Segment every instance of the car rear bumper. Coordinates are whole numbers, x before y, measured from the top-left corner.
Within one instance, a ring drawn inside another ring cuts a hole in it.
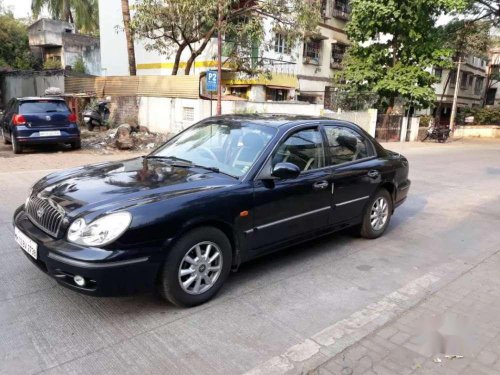
[[[157,276],[163,261],[162,252],[158,249],[110,250],[78,246],[68,242],[63,239],[57,240],[49,236],[32,224],[25,212],[22,205],[14,214],[14,225],[23,233],[36,243],[38,248],[37,259],[20,249],[38,268],[52,277],[60,284],[68,288],[81,293],[97,296],[121,296],[151,290],[155,287]],[[86,285],[82,287],[77,285],[72,278],[77,275],[84,277],[86,281]]]
[[[72,126],[62,127],[55,127],[33,128],[25,126],[19,126],[15,127],[13,135],[18,143],[22,144],[36,144],[59,143],[71,143],[80,140],[80,132],[76,124]],[[59,131],[61,135],[51,136],[45,136],[41,135],[43,131]]]
[[[406,200],[411,184],[411,182],[408,178],[407,180],[400,184],[397,188],[394,207],[397,207],[401,205]]]

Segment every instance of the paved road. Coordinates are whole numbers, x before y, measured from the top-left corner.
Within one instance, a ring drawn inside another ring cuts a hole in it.
[[[206,305],[190,309],[173,308],[150,294],[124,298],[99,299],[80,295],[63,288],[32,266],[14,243],[10,223],[12,211],[24,201],[28,186],[51,169],[85,160],[81,153],[45,154],[3,159],[0,164],[0,343],[0,374],[30,374],[44,372],[52,374],[79,373],[216,373],[220,374],[297,372],[319,366],[344,349],[373,332],[452,280],[467,272],[500,249],[500,142],[456,142],[451,144],[390,145],[409,157],[413,183],[407,203],[398,210],[385,237],[372,241],[354,238],[343,233],[302,245],[242,266],[239,272],[232,275],[218,297]],[[26,166],[22,172],[12,172],[20,161]]]

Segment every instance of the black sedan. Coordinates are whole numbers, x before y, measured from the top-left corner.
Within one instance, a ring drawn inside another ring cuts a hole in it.
[[[207,119],[185,130],[148,156],[128,160],[81,167],[48,175],[33,186],[26,201],[14,214],[15,237],[29,259],[64,286],[83,293],[102,296],[121,295],[156,288],[162,296],[177,305],[192,306],[206,302],[216,294],[232,269],[253,258],[294,244],[349,227],[355,227],[361,236],[372,239],[384,233],[395,210],[406,198],[410,186],[408,160],[399,154],[386,150],[358,126],[351,123],[323,118],[262,115],[258,116],[221,116]]]

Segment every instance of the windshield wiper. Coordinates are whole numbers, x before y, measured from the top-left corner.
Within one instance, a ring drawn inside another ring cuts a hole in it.
[[[205,169],[219,174],[223,174],[233,178],[237,178],[239,177],[221,171],[219,168],[215,167],[199,165],[192,162],[186,159],[178,158],[174,156],[147,155],[143,157],[146,159],[157,159],[170,160],[174,163],[169,163],[169,165],[176,167],[193,167]],[[186,164],[180,164],[184,162]]]

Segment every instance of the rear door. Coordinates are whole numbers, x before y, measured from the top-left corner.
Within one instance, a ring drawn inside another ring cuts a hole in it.
[[[336,124],[325,124],[324,129],[328,143],[328,154],[327,164],[333,167],[333,211],[332,220],[334,225],[340,225],[345,222],[349,222],[362,214],[369,199],[376,190],[381,181],[380,164],[376,157],[374,148],[370,141],[364,137],[361,133],[350,127]]]
[[[57,128],[64,127],[69,125],[68,117],[70,113],[69,109],[63,100],[45,99],[40,100],[33,100],[21,101],[19,105],[19,114],[23,115],[31,128]]]

